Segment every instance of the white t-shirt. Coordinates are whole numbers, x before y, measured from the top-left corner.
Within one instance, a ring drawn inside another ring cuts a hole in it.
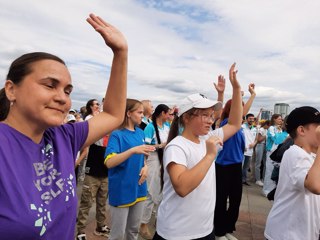
[[[261,127],[258,129],[258,134],[262,136],[263,137],[265,137],[267,134],[267,130],[265,128]],[[261,141],[263,142],[257,143],[260,144],[265,144],[266,142],[266,140]]]
[[[103,146],[103,138],[99,139],[99,140],[94,143],[99,146]],[[85,121],[87,121],[93,117],[94,116],[90,114],[86,116]]]
[[[196,165],[206,154],[206,147],[205,140],[200,137],[200,143],[197,144],[181,136],[177,136],[167,145],[165,149],[163,162],[164,166],[164,175],[163,198],[158,210],[157,225],[157,232],[162,238],[173,240],[182,240],[199,238],[209,235],[213,230],[214,211],[216,199],[216,190],[215,167],[214,162],[198,187],[193,190],[193,191],[183,198],[178,195],[175,191],[170,180],[166,167],[172,162],[183,165],[190,169]],[[215,135],[223,139],[223,132],[222,128],[219,128],[209,135]]]
[[[320,196],[312,193],[304,187],[304,182],[307,174],[315,159],[315,154],[309,154],[297,145],[292,145],[285,153],[282,160],[280,170],[279,181],[275,195],[275,201],[267,219],[265,233],[265,237],[271,240],[318,240],[320,231]]]
[[[244,155],[247,156],[252,156],[253,154],[253,148],[249,148],[250,143],[251,144],[255,141],[256,137],[256,135],[257,131],[255,127],[251,127],[250,129],[247,123],[244,123],[242,126],[244,135],[245,137],[245,150]]]

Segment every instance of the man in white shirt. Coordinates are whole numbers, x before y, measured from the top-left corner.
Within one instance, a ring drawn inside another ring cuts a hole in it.
[[[242,170],[242,180],[243,184],[249,186],[247,182],[247,172],[251,162],[253,154],[253,150],[257,142],[256,137],[257,130],[256,127],[254,127],[253,123],[255,122],[254,115],[250,113],[246,115],[246,121],[242,126],[243,131],[245,138],[245,148],[243,165]],[[252,171],[255,169],[251,169]]]

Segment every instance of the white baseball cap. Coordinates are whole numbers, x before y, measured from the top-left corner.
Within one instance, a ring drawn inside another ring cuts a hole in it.
[[[74,115],[72,114],[68,114],[67,117],[67,122],[76,121],[76,119]]]
[[[209,99],[203,95],[199,93],[198,93],[187,96],[185,99],[184,98],[178,109],[179,109],[178,115],[179,117],[184,113],[188,111],[193,108],[197,108],[204,109],[208,108],[213,107],[215,111],[221,109],[222,105],[222,102],[218,101],[214,101]]]

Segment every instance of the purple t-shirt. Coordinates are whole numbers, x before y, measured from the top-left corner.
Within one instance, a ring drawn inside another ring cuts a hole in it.
[[[17,131],[6,124],[0,123],[0,239],[16,239],[14,240],[23,239],[47,239],[74,239],[74,234],[76,219],[77,198],[76,191],[76,184],[74,174],[74,163],[78,152],[84,143],[88,135],[88,121],[74,124],[67,124],[57,127],[51,128],[46,130],[40,144],[36,144],[28,137]]]

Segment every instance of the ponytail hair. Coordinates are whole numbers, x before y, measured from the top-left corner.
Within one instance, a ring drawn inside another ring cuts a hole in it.
[[[167,113],[168,112],[170,108],[167,105],[163,104],[159,104],[155,109],[153,114],[152,115],[152,123],[154,127],[158,144],[161,144],[161,141],[159,132],[156,120],[162,113],[163,112]],[[160,171],[161,177],[161,191],[163,188],[164,182],[163,175],[164,177],[163,160],[163,148],[159,148],[158,147],[157,152],[161,167]]]
[[[9,112],[10,107],[10,103],[6,95],[5,90],[3,87],[0,91],[0,121],[4,121],[6,119]]]
[[[181,124],[180,125],[181,118],[176,115],[175,115],[173,120],[171,124],[170,130],[168,135],[167,144],[177,136],[179,135],[179,127]]]
[[[161,140],[160,138],[159,131],[158,129],[156,120],[162,113],[163,112],[167,113],[169,110],[170,109],[167,105],[163,104],[159,104],[155,109],[154,113],[152,115],[152,123],[154,127],[156,135],[158,145],[159,144],[161,144]],[[160,149],[159,147],[158,151],[157,151],[160,162],[162,162],[163,156],[163,150],[162,148]]]

